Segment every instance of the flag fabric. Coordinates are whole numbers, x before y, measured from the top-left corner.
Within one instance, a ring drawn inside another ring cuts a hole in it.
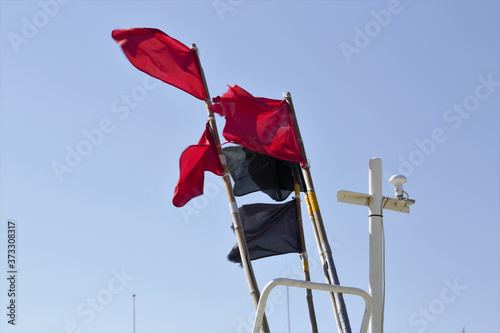
[[[207,98],[200,69],[198,64],[196,51],[189,48],[180,42],[157,29],[151,28],[129,28],[131,29],[113,30],[112,35],[113,39],[121,46],[126,56],[135,67],[144,72],[166,83],[174,86],[190,94],[199,99],[204,100]]]
[[[262,154],[240,146],[231,146],[223,149],[229,171],[234,181],[234,195],[241,196],[258,191],[262,191],[271,197],[274,201],[284,201],[294,190],[294,178],[296,179],[302,192],[306,192],[306,186],[299,163],[278,159],[268,155]]]
[[[195,197],[203,194],[204,176],[204,171],[209,171],[220,176],[224,175],[224,170],[219,157],[216,145],[211,134],[209,125],[207,121],[205,130],[197,145],[193,145],[184,150],[180,158],[180,176],[175,189],[173,200],[174,207],[182,207],[190,200]]]
[[[276,100],[259,97],[255,97],[240,87],[236,85],[233,87],[229,86],[228,91],[221,96],[213,99],[214,104],[209,107],[211,111],[225,117],[226,123],[223,132],[223,136],[230,142],[238,144],[255,151],[285,160],[302,163],[306,163],[299,146],[294,128],[288,103],[284,100]]]
[[[301,253],[300,236],[300,232],[297,217],[296,202],[293,200],[289,202],[280,204],[258,204],[244,205],[238,209],[241,218],[242,226],[248,249],[250,258],[252,260],[288,253]],[[241,258],[238,245],[235,246],[228,255],[228,260],[237,263],[241,263]]]

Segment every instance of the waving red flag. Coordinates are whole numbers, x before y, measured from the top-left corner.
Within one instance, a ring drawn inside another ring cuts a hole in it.
[[[202,79],[201,71],[198,65],[196,51],[189,48],[180,42],[157,29],[149,28],[130,28],[132,29],[114,30],[111,35],[122,48],[126,56],[135,67],[144,72],[156,78],[187,92],[197,98],[203,100],[207,98]]]
[[[219,176],[223,176],[224,172],[218,153],[217,148],[210,132],[210,128],[207,121],[206,128],[197,145],[193,145],[184,150],[180,158],[180,176],[176,186],[173,201],[174,206],[178,207],[182,207],[190,200],[195,197],[203,194],[204,172],[209,171]]]
[[[229,90],[220,97],[213,98],[214,104],[209,107],[211,111],[225,117],[226,123],[223,132],[223,136],[229,141],[243,146],[249,149],[280,159],[302,163],[306,163],[301,153],[291,117],[289,106],[285,100],[276,100],[259,97],[255,97],[237,85],[233,87],[229,86]]]

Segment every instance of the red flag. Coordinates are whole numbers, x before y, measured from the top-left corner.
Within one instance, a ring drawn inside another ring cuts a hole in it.
[[[180,176],[175,188],[173,203],[175,207],[182,207],[190,200],[195,197],[203,194],[204,172],[209,171],[217,175],[222,176],[224,172],[218,153],[216,145],[210,132],[210,128],[207,121],[206,128],[197,145],[192,145],[185,149],[180,158]]]
[[[223,132],[223,136],[229,141],[243,146],[249,149],[280,159],[302,163],[306,163],[301,153],[295,132],[288,104],[285,100],[278,100],[256,97],[236,85],[233,87],[229,86],[229,90],[220,97],[213,98],[214,104],[209,107],[211,111],[225,117],[226,123]]]
[[[202,79],[201,71],[198,65],[196,51],[189,48],[180,42],[157,29],[149,28],[130,28],[132,29],[114,30],[111,35],[122,48],[126,56],[135,67],[144,72],[152,76],[178,88],[202,100],[207,98]]]

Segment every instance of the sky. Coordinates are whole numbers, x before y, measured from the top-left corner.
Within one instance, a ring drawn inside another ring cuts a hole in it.
[[[132,332],[134,293],[136,333],[250,332],[255,312],[242,268],[225,258],[236,242],[222,179],[207,172],[204,194],[178,209],[171,204],[182,151],[199,140],[207,118],[203,102],[182,91],[152,78],[134,68],[111,37],[111,30],[135,27],[158,28],[188,46],[196,42],[212,98],[222,94],[234,83],[256,96],[281,99],[284,92],[291,92],[318,199],[341,285],[368,290],[368,208],[337,202],[338,190],[368,193],[368,163],[373,156],[383,159],[383,195],[394,197],[390,176],[403,173],[408,180],[403,189],[416,201],[409,214],[384,210],[386,287],[385,294],[385,332],[500,332],[499,125],[500,97],[500,1],[400,1],[263,1],[241,0],[176,1],[83,1],[68,0],[0,1],[0,329],[1,333]],[[272,292],[267,311],[271,332],[310,332],[304,290],[280,287]],[[272,279],[282,277],[302,279],[301,262],[296,253],[256,260],[253,266],[260,290]],[[328,294],[313,292],[319,332],[337,332]],[[303,215],[312,282],[325,282],[309,218]],[[359,297],[344,296],[353,332],[359,330],[364,306]],[[237,198],[238,205],[273,202],[261,192]],[[13,300],[16,307],[13,323],[8,308]],[[220,135],[225,120],[216,116]],[[11,243],[15,245],[14,259],[8,257]],[[9,295],[14,283],[15,297]]]

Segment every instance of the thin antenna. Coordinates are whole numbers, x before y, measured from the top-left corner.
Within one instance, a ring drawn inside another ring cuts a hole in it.
[[[132,295],[133,299],[133,333],[135,333],[135,297],[136,295],[134,294]]]
[[[287,307],[288,323],[288,333],[292,332],[289,330],[291,329],[290,326],[290,310],[289,293],[289,287],[287,284],[286,288],[287,298]]]

